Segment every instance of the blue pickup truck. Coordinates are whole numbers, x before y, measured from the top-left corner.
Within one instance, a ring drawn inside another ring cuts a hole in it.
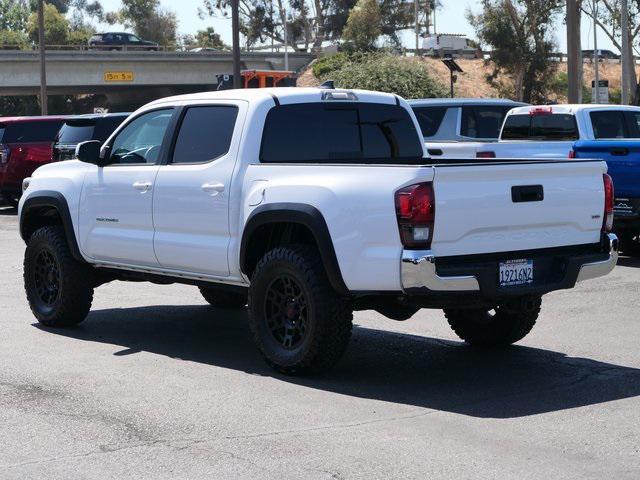
[[[601,159],[607,162],[610,174],[613,180],[615,193],[614,214],[614,230],[618,235],[621,241],[621,250],[628,255],[640,256],[640,139],[636,140],[587,140],[579,141],[574,144],[571,156],[578,158]]]

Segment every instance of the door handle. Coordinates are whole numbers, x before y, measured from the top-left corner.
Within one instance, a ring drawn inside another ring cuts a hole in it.
[[[139,181],[133,183],[133,188],[142,192],[146,192],[150,190],[152,186],[152,182],[143,182]]]
[[[511,190],[512,196],[512,200],[514,203],[531,202],[539,202],[544,200],[544,190],[542,185],[526,185],[524,186],[512,186]]]
[[[614,148],[610,149],[611,154],[615,156],[624,156],[628,155],[629,151],[627,148]]]
[[[212,196],[215,196],[225,191],[225,185],[220,183],[206,183],[201,186],[202,190]]]

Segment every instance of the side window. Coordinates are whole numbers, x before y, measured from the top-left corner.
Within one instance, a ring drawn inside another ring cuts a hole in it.
[[[619,111],[595,111],[590,113],[591,120],[595,138],[598,139],[607,139],[628,138],[627,130],[623,112]]]
[[[463,107],[462,111],[461,126],[461,135],[469,138],[486,139],[498,139],[503,122],[506,114],[510,109],[509,107],[477,106],[475,107]]]
[[[176,164],[209,162],[226,154],[229,150],[238,113],[238,108],[234,106],[207,106],[205,107],[192,107],[187,110],[182,122],[173,153],[172,163]]]
[[[625,114],[627,122],[627,127],[629,135],[629,138],[640,138],[640,112],[634,111],[626,111]]]
[[[173,109],[162,109],[141,115],[128,124],[115,138],[111,146],[110,164],[120,165],[141,164],[147,164],[151,165],[157,162],[163,140],[173,113]]]
[[[423,137],[427,138],[436,135],[439,129],[447,110],[447,107],[417,107],[413,109],[421,129]]]

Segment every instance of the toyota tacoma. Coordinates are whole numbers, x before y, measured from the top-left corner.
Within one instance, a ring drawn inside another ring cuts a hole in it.
[[[427,157],[417,121],[408,103],[396,95],[356,90],[283,88],[220,91],[168,98],[146,105],[125,121],[103,145],[93,140],[77,146],[78,159],[44,166],[25,182],[19,213],[21,235],[25,242],[24,279],[28,301],[37,320],[49,328],[77,325],[88,316],[96,286],[116,280],[190,284],[199,288],[205,300],[220,309],[247,307],[251,334],[267,362],[279,371],[292,374],[324,371],[333,366],[345,351],[351,334],[353,310],[373,309],[394,320],[408,320],[421,308],[443,309],[454,333],[470,344],[501,347],[520,340],[532,329],[539,314],[542,295],[609,273],[617,262],[617,238],[610,233],[613,211],[613,189],[604,161],[485,161],[470,164],[452,160],[436,163]]]

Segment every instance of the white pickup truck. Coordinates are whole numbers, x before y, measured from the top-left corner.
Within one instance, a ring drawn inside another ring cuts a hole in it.
[[[395,320],[407,320],[421,308],[443,308],[452,327],[461,338],[472,344],[505,345],[521,340],[536,323],[543,294],[609,273],[617,262],[617,239],[610,232],[613,194],[603,161],[534,161],[522,163],[436,164],[427,159],[417,121],[406,101],[394,95],[362,91],[281,88],[228,91],[182,96],[155,101],[134,113],[104,144],[85,142],[76,149],[79,159],[46,165],[25,181],[19,212],[21,235],[25,242],[24,279],[27,298],[35,317],[49,328],[76,325],[88,316],[96,286],[115,280],[148,281],[163,284],[178,282],[198,286],[205,300],[219,308],[244,308],[248,302],[249,322],[256,344],[270,365],[285,373],[316,372],[330,368],[343,354],[351,335],[353,310],[374,309]]]
[[[506,114],[498,143],[489,143],[478,146],[475,157],[480,158],[569,158],[573,145],[580,140],[619,140],[632,138],[636,139],[640,138],[640,108],[633,106],[607,105],[582,105],[525,106],[512,109]]]
[[[454,159],[475,158],[478,151],[487,147],[487,143],[493,143],[498,141],[505,116],[512,109],[526,104],[504,99],[491,99],[457,98],[451,99],[424,99],[410,100],[409,102],[418,120],[427,150],[428,155],[435,159]]]

